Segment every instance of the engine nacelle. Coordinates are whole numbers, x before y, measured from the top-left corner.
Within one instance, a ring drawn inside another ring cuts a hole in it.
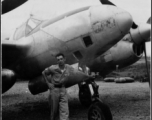
[[[3,93],[10,89],[15,83],[17,78],[16,79],[16,75],[12,70],[6,69],[2,69],[2,93]]]
[[[104,76],[109,73],[113,71],[114,70],[116,70],[116,66],[118,65],[120,70],[120,68],[122,68],[126,67],[134,63],[139,60],[142,56],[143,52],[143,46],[141,45],[142,46],[137,46],[134,44],[128,41],[121,41],[114,46],[108,51],[99,57],[97,58],[88,65],[87,65],[90,69],[91,71],[96,72],[100,72],[100,75]]]
[[[76,69],[72,68],[70,71],[70,73],[67,78],[64,82],[64,84],[66,88],[82,82],[89,79],[89,76],[84,73],[79,71]],[[43,77],[44,76],[40,76],[32,80],[30,80],[28,85],[30,92],[34,95],[44,92],[48,90],[48,87]],[[49,77],[48,75],[48,79],[51,79],[50,75]]]

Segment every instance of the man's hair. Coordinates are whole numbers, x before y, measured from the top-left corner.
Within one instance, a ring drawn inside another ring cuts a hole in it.
[[[57,58],[59,56],[63,56],[64,59],[65,57],[66,56],[62,53],[58,53],[55,57]]]

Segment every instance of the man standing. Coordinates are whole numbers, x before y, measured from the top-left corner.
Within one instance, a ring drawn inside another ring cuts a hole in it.
[[[65,64],[66,59],[64,55],[65,54],[60,53],[56,55],[57,63],[58,63],[57,65],[53,65],[45,69],[42,73],[43,76],[47,84],[50,91],[49,98],[49,103],[51,110],[50,120],[56,120],[58,117],[58,111],[59,113],[59,119],[62,120],[68,120],[69,118],[68,98],[67,92],[65,87],[64,82],[70,74],[71,66],[67,64]],[[51,79],[48,79],[48,75],[49,77],[51,74]]]

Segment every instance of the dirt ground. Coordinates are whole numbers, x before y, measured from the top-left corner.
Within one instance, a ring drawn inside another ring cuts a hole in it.
[[[113,120],[150,120],[150,91],[148,83],[141,83],[137,82],[131,83],[119,84],[113,83],[97,82],[98,85],[100,85],[99,90],[100,95],[100,99],[107,104],[110,108],[113,116]],[[43,93],[35,96],[31,95],[27,87],[27,82],[20,83],[20,82],[14,85],[9,91],[2,95],[2,120],[49,120],[49,109],[47,100],[48,92]],[[71,120],[87,120],[87,114],[88,108],[84,108],[80,103],[78,97],[78,87],[76,86],[72,86],[74,87],[68,88],[69,97],[70,119]]]

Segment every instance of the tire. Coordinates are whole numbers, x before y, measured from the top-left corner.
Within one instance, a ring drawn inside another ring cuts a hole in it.
[[[99,101],[97,102],[96,102],[90,106],[89,110],[88,111],[88,120],[112,120],[112,115],[110,110],[108,106],[105,104]]]

